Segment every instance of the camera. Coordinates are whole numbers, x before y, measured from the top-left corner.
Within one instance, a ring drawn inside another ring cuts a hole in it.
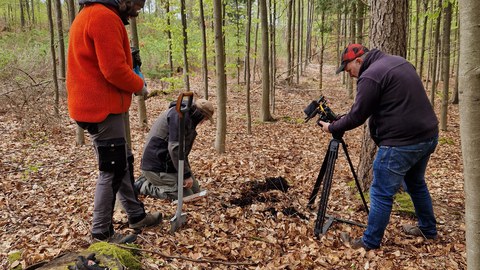
[[[317,124],[321,126],[320,122],[319,121],[327,122],[329,123],[334,121],[338,119],[339,117],[328,107],[327,102],[327,101],[323,95],[317,100],[313,100],[304,110],[305,115],[306,113],[305,122],[307,122],[313,118],[317,115],[319,115],[319,118],[317,120]]]

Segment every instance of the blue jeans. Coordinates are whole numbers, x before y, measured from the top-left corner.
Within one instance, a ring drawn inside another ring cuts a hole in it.
[[[438,142],[438,136],[417,144],[404,146],[380,146],[375,160],[373,166],[373,181],[370,190],[370,210],[368,218],[368,225],[362,239],[366,246],[373,249],[379,248],[386,228],[389,222],[390,214],[392,209],[393,197],[397,192],[404,181],[415,208],[415,212],[418,219],[418,226],[426,236],[437,236],[436,221],[433,210],[431,198],[424,177],[428,161],[431,155],[434,151]]]

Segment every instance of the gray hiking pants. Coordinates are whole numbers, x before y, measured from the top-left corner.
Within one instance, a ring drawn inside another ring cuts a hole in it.
[[[169,173],[145,171],[142,170],[142,177],[146,177],[146,180],[143,184],[140,190],[140,194],[148,195],[154,197],[162,199],[166,199],[175,200],[178,198],[178,173]],[[185,197],[200,192],[200,187],[198,182],[192,174],[193,182],[193,186],[190,188],[183,188],[183,196]]]
[[[130,173],[127,159],[130,155],[133,163],[133,156],[126,143],[124,114],[111,114],[101,123],[88,124],[88,130],[92,138],[99,166],[99,173],[95,190],[92,229],[92,235],[98,235],[113,234],[113,227],[112,220],[116,196],[117,196],[126,212],[130,223],[135,223],[141,220],[145,217],[145,211],[142,203],[136,198],[133,188],[133,180]]]

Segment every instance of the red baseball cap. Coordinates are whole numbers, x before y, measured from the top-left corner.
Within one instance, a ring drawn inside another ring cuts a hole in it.
[[[342,53],[341,58],[341,64],[337,70],[336,73],[337,74],[343,71],[344,71],[346,65],[350,62],[361,56],[367,52],[369,51],[369,49],[360,44],[349,44],[344,50]]]

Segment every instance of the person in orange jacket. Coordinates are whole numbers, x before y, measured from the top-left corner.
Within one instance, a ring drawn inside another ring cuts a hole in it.
[[[68,51],[68,68],[66,81],[68,97],[68,108],[70,116],[79,126],[88,131],[92,139],[98,162],[99,173],[95,188],[93,216],[91,234],[94,241],[123,242],[132,242],[136,239],[136,235],[130,235],[124,236],[114,231],[113,222],[113,214],[116,196],[120,201],[127,214],[130,228],[137,229],[158,224],[163,216],[159,213],[146,213],[142,202],[138,200],[133,189],[133,180],[131,176],[133,169],[133,156],[126,142],[124,115],[129,109],[133,94],[146,96],[148,92],[143,78],[132,69],[132,58],[129,40],[125,27],[129,18],[138,16],[138,12],[144,7],[145,0],[80,0],[81,10],[75,19],[71,27]]]

